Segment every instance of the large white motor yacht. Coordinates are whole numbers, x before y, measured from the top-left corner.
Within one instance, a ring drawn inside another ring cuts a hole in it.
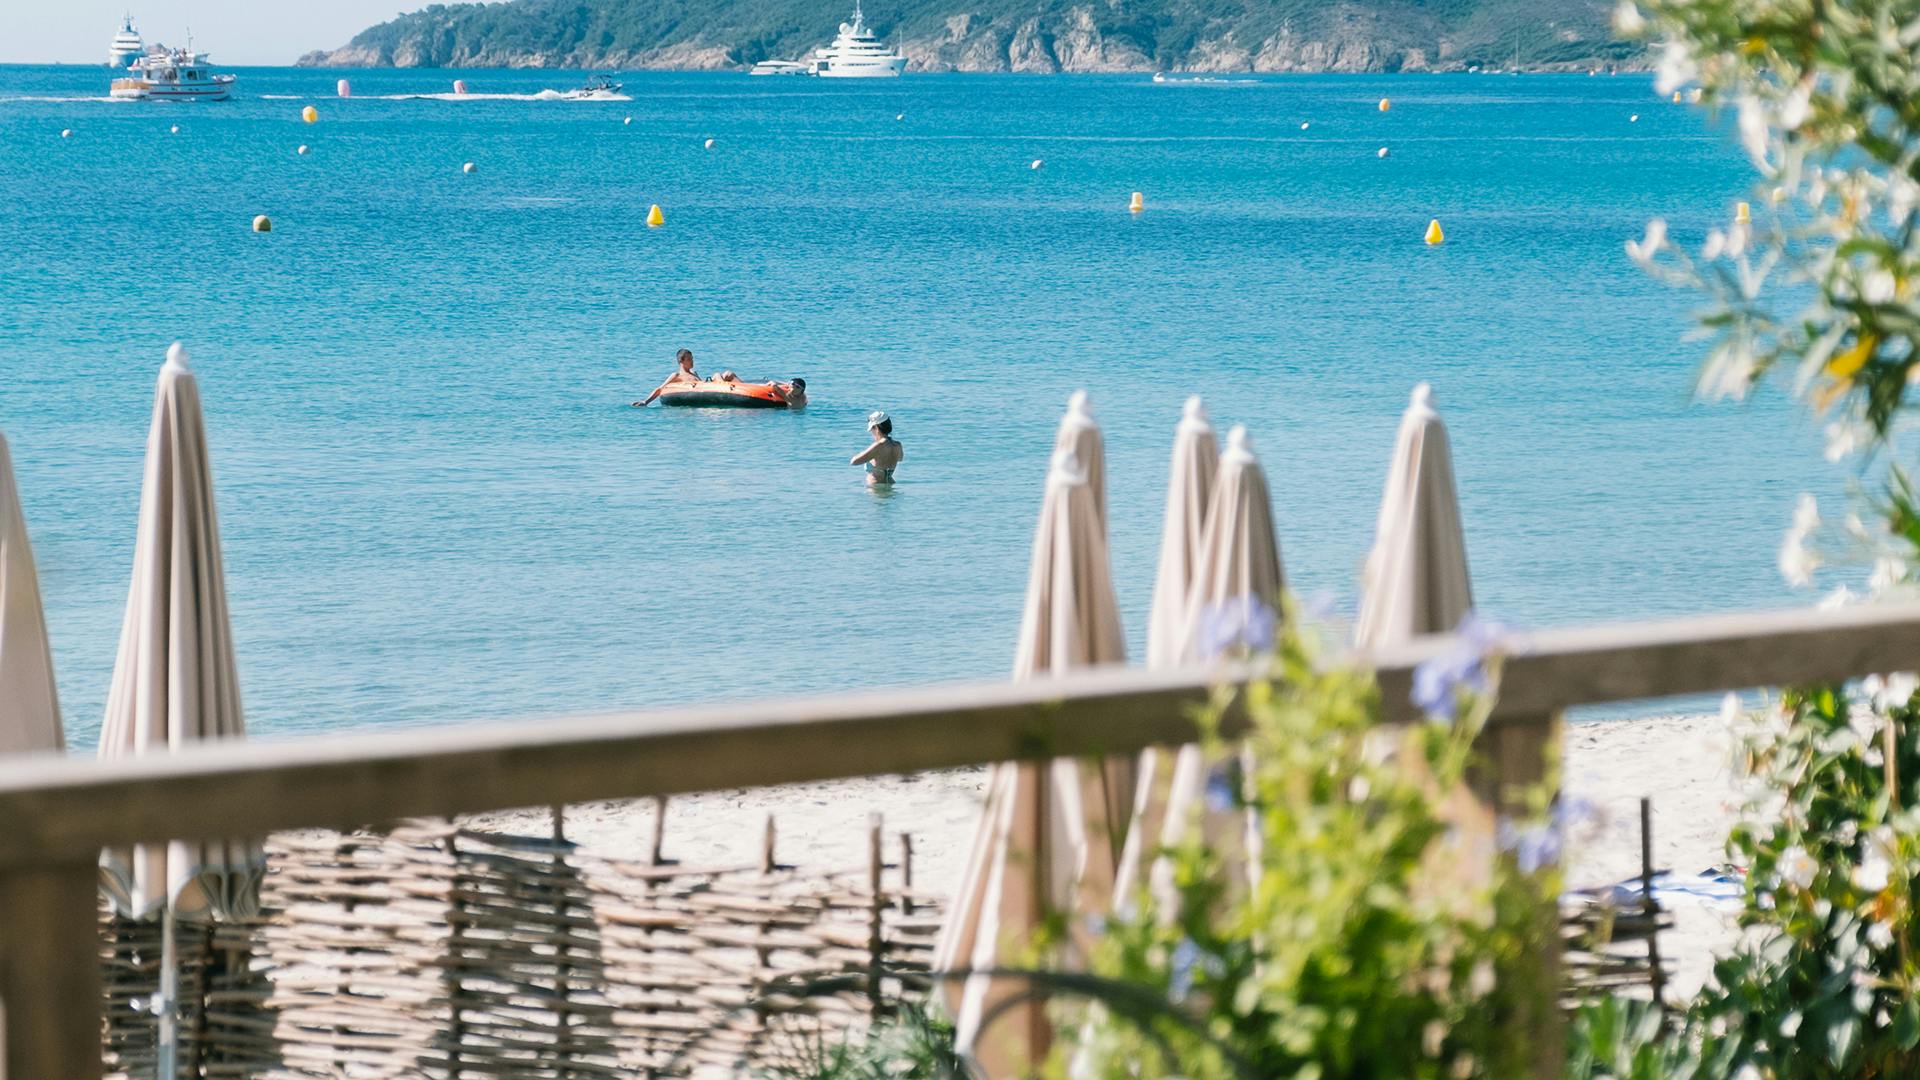
[[[125,68],[145,51],[143,41],[129,13],[123,20],[123,24],[110,43],[107,64],[110,68],[120,70]]]
[[[162,45],[156,45],[130,65],[126,77],[113,80],[110,93],[113,98],[184,101],[228,99],[235,78],[232,74],[217,74],[211,70],[207,54],[184,49],[169,50]]]
[[[898,77],[905,69],[906,59],[879,41],[865,25],[858,2],[851,23],[841,24],[837,38],[830,46],[815,51],[814,74],[824,77]]]

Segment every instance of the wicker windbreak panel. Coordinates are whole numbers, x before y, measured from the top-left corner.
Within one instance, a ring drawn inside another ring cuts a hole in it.
[[[732,1075],[799,1057],[858,1031],[894,1003],[921,996],[939,916],[936,900],[913,892],[905,857],[885,864],[876,827],[869,867],[836,875],[776,866],[694,868],[597,858],[563,841],[482,833],[424,822],[383,834],[278,835],[271,840],[261,919],[209,927],[182,923],[177,929],[181,1075],[227,1078],[563,1078]],[[102,940],[107,1002],[104,1047],[109,1072],[133,1077],[153,1076],[161,932],[159,926],[108,916]]]

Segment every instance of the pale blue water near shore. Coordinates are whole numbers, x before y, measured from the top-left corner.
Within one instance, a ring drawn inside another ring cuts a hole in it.
[[[1247,423],[1269,469],[1291,582],[1349,611],[1397,419],[1413,383],[1429,379],[1453,431],[1476,585],[1483,609],[1531,626],[1802,602],[1779,583],[1772,556],[1796,491],[1837,489],[1808,423],[1775,396],[1742,407],[1689,402],[1699,347],[1681,343],[1691,299],[1647,280],[1620,249],[1655,214],[1696,240],[1753,182],[1738,149],[1695,111],[1659,101],[1645,78],[1450,76],[1261,78],[1247,85],[1164,86],[1142,77],[922,77],[855,85],[723,75],[627,75],[631,103],[379,100],[449,89],[452,71],[351,72],[356,99],[333,99],[334,72],[242,69],[237,101],[197,106],[105,103],[102,69],[0,67],[0,427],[11,441],[41,570],[69,727],[83,746],[97,729],[124,603],[152,381],[169,340],[190,345],[205,397],[250,726],[262,734],[448,721],[999,676],[1008,668],[1051,431],[1070,391],[1089,387],[1109,437],[1114,568],[1135,650],[1143,639],[1171,430],[1187,393],[1204,393],[1218,424]],[[817,404],[799,415],[630,409],[684,344],[709,368],[809,379]],[[847,464],[871,408],[890,410],[909,453],[896,492],[875,496]],[[473,90],[525,93],[577,83],[570,73],[466,72]],[[1436,215],[1449,241],[1429,251],[1419,235]],[[642,227],[649,203],[665,207],[666,228]]]

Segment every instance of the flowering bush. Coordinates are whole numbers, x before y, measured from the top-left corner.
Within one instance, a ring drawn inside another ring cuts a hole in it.
[[[1440,811],[1441,800],[1461,782],[1497,674],[1486,654],[1443,657],[1422,674],[1423,690],[1439,719],[1419,726],[1399,751],[1425,767],[1408,770],[1379,737],[1379,694],[1368,673],[1326,662],[1323,644],[1289,624],[1278,633],[1272,678],[1243,692],[1252,727],[1243,756],[1210,746],[1213,759],[1246,764],[1217,770],[1209,807],[1246,813],[1251,842],[1219,844],[1196,838],[1168,852],[1172,895],[1142,891],[1130,913],[1107,920],[1092,960],[1093,975],[1129,992],[1107,995],[1069,1050],[1075,1077],[1433,1077],[1516,1076],[1528,1071],[1532,1047],[1514,1032],[1549,1021],[1557,996],[1536,959],[1553,927],[1550,897],[1558,885],[1552,822],[1516,823],[1507,835],[1532,868],[1501,858],[1489,879],[1448,871],[1490,851],[1467,851]]]

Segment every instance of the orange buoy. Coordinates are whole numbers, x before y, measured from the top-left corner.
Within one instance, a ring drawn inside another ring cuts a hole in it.
[[[1383,113],[1391,110],[1391,100],[1383,97],[1378,104],[1378,110]]]

